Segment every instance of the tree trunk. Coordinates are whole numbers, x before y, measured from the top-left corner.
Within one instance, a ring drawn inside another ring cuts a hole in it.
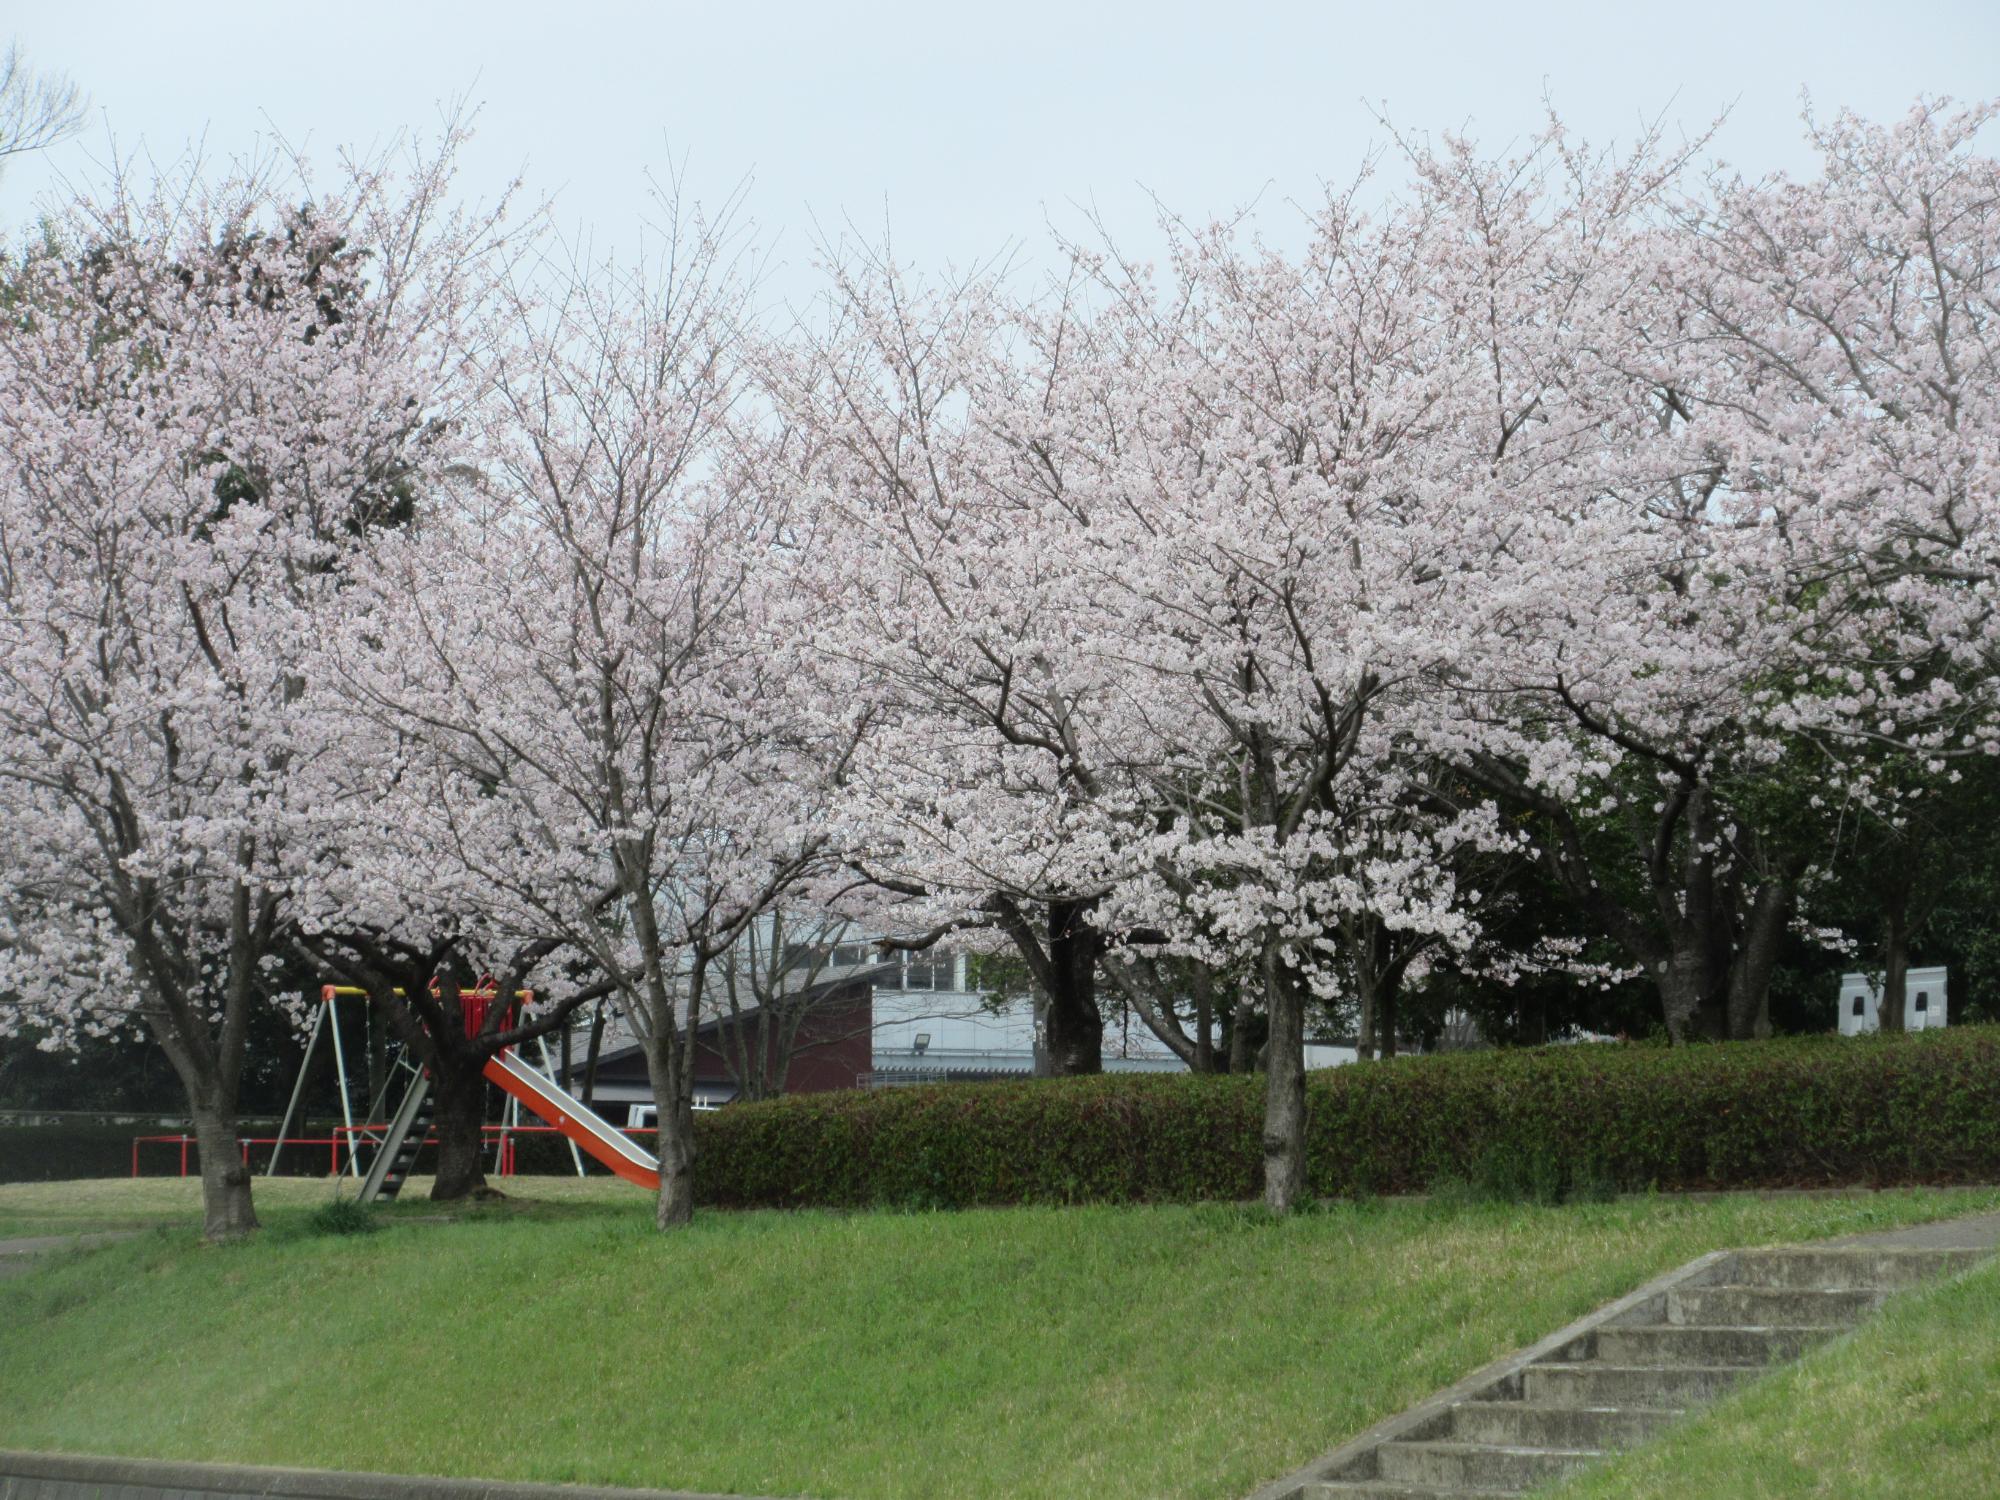
[[[660,1185],[656,1208],[656,1227],[662,1231],[687,1227],[692,1222],[694,1205],[694,1168],[693,1110],[684,1103],[659,1111],[658,1153],[660,1161]],[[667,1123],[670,1116],[673,1122],[671,1130]]]
[[[1046,990],[1039,982],[1031,983],[1030,997],[1033,1029],[1033,1056],[1032,1077],[1047,1078],[1055,1076],[1049,1040],[1049,998]]]
[[[1903,1031],[1906,1011],[1909,958],[1909,928],[1908,919],[1910,884],[1907,878],[1898,878],[1888,893],[1886,902],[1883,982],[1878,1014],[1878,1029],[1886,1033]]]
[[[1726,1002],[1718,1005],[1717,986],[1710,946],[1699,933],[1676,944],[1663,969],[1656,972],[1655,981],[1670,1039],[1676,1046],[1702,1038],[1716,1039],[1726,1032],[1726,1019],[1717,1012],[1726,1012]]]
[[[1769,999],[1770,983],[1794,897],[1790,882],[1776,879],[1758,887],[1741,943],[1731,965],[1728,1007],[1728,1027],[1731,1040],[1760,1039],[1770,1036]]]
[[[485,1079],[477,1062],[444,1055],[433,1069],[434,1124],[438,1138],[437,1172],[431,1194],[432,1201],[453,1201],[490,1190],[483,1168],[482,1136],[485,1108]]]
[[[259,1227],[251,1197],[251,1173],[242,1158],[235,1112],[205,1101],[193,1101],[191,1111],[198,1147],[204,1214],[203,1235],[210,1243],[237,1239]]]
[[[1216,1072],[1217,1061],[1212,1030],[1215,1022],[1212,978],[1205,965],[1190,965],[1190,984],[1195,998],[1196,1052],[1194,1067],[1196,1072],[1206,1074]]]
[[[1376,998],[1376,1010],[1380,1035],[1378,1054],[1381,1058],[1390,1059],[1398,1056],[1398,1010],[1399,984],[1383,983]]]
[[[1096,967],[1101,938],[1086,918],[1092,902],[1054,901],[1049,903],[1048,958],[1051,981],[1049,986],[1047,1032],[1051,1071],[1058,1077],[1102,1072],[1103,1021],[1096,997]]]
[[[649,1077],[656,1103],[656,1153],[659,1159],[660,1186],[656,1205],[656,1228],[662,1231],[684,1228],[692,1222],[694,1202],[693,1170],[696,1154],[690,1079],[683,1078],[683,1071],[693,1067],[692,1057],[680,1049],[677,1035],[657,1021],[645,1050]]]
[[[606,1021],[606,1005],[600,1002],[593,1017],[586,1049],[586,1059],[581,1099],[585,1106],[594,1108],[594,1095]]]
[[[1548,1042],[1547,1006],[1546,993],[1538,984],[1524,994],[1519,1014],[1520,1039],[1524,1045],[1542,1045]]]
[[[1357,1059],[1363,1061],[1372,1060],[1376,1055],[1375,1036],[1377,1020],[1375,987],[1372,973],[1366,964],[1356,963],[1356,974],[1358,994]]]
[[[1305,1184],[1304,1006],[1300,983],[1286,965],[1281,951],[1274,946],[1265,953],[1264,975],[1270,1035],[1266,1046],[1266,1098],[1262,1142],[1264,1165],[1264,1202],[1273,1213],[1288,1213],[1303,1195]]]
[[[1233,1006],[1230,1018],[1227,1051],[1229,1072],[1238,1076],[1252,1069],[1252,1061],[1249,1039],[1253,1008],[1248,998],[1239,997]]]

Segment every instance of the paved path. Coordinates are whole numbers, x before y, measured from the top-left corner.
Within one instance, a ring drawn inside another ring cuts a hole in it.
[[[1910,1226],[1893,1230],[1858,1234],[1816,1242],[1831,1247],[2000,1250],[2000,1211]]]
[[[681,1491],[491,1481],[21,1452],[0,1449],[0,1500],[236,1500],[240,1497],[259,1497],[263,1500],[758,1500],[753,1496],[730,1497]]]

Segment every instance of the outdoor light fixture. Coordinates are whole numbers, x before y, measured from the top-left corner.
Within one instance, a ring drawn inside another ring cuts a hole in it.
[[[931,1040],[929,1033],[917,1033],[914,1038],[913,1045],[913,1052],[917,1055],[922,1055],[926,1052]]]

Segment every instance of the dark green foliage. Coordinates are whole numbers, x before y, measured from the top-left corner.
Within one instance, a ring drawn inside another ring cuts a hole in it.
[[[1319,1199],[1428,1190],[1450,1183],[1477,1196],[1548,1201],[1600,1198],[1617,1191],[2000,1181],[2000,1028],[1974,1027],[1902,1037],[1793,1039],[1682,1048],[1598,1045],[1408,1058],[1320,1072],[1309,1076],[1308,1191]],[[698,1197],[718,1206],[943,1207],[1010,1204],[1250,1199],[1260,1190],[1261,1078],[1132,1075],[804,1096],[732,1108],[699,1118]]]

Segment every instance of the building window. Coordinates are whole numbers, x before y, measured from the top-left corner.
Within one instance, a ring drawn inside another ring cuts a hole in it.
[[[909,990],[931,991],[950,989],[952,964],[949,956],[932,951],[906,954],[902,988]]]

